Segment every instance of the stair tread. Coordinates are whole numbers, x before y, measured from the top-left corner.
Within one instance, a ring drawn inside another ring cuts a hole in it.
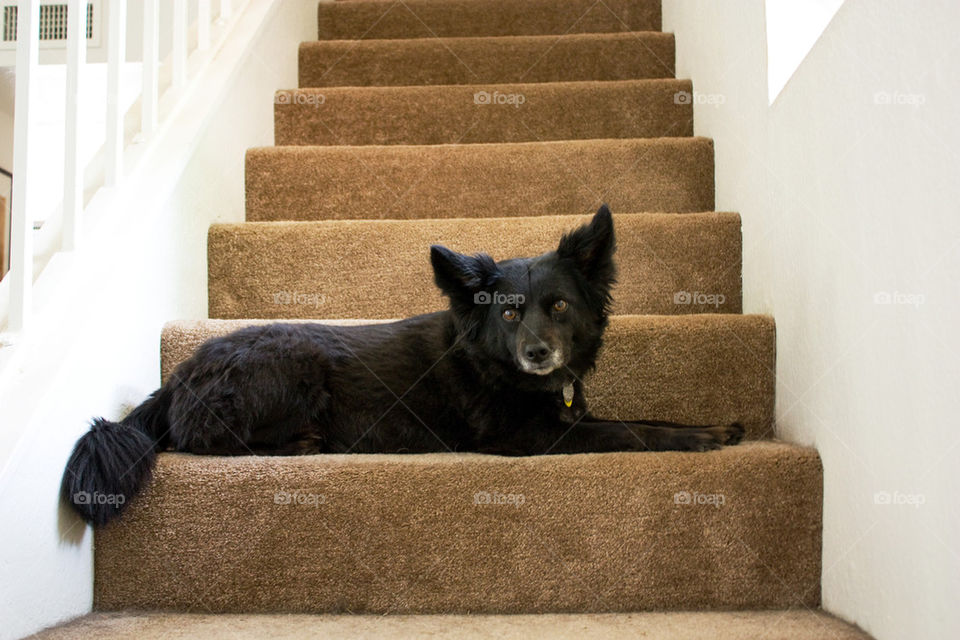
[[[483,613],[545,613],[668,609],[816,607],[819,603],[822,467],[815,449],[770,441],[751,442],[706,453],[608,453],[509,458],[476,454],[263,456],[209,457],[175,453],[160,454],[151,484],[128,507],[123,518],[95,532],[95,609],[106,610],[128,608],[224,612]]]
[[[250,221],[340,218],[442,218],[545,215],[566,211],[593,210],[604,201],[615,211],[690,212],[714,210],[714,149],[712,140],[700,137],[670,138],[610,139],[433,145],[302,146],[264,147],[248,150],[246,158],[246,219]]]
[[[333,87],[278,91],[275,98],[275,145],[443,144],[448,143],[507,142],[577,139],[692,136],[692,102],[676,98],[691,93],[693,85],[685,79],[623,80],[618,81],[448,85],[405,87]]]
[[[322,316],[330,318],[394,318],[435,311],[447,306],[436,286],[429,258],[429,246],[439,243],[461,253],[485,252],[498,259],[532,256],[554,250],[563,234],[591,219],[587,216],[566,215],[468,219],[344,220],[218,224],[210,227],[208,238],[208,312],[213,318],[298,318]],[[738,214],[722,212],[614,214],[618,248],[615,258],[620,272],[613,292],[615,313],[666,313],[675,314],[717,312],[738,313],[741,309],[741,226]],[[285,292],[314,295],[314,305],[278,298]],[[676,299],[682,292],[712,294],[717,298],[698,296],[696,300]]]
[[[715,424],[742,423],[749,438],[767,438],[772,434],[775,390],[775,324],[769,316],[705,314],[680,316],[612,316],[596,371],[584,379],[588,404],[596,417],[612,419],[658,419],[690,424]],[[161,340],[161,372],[164,379],[205,340],[254,324],[268,324],[272,320],[243,320],[174,321],[164,327]],[[335,324],[355,324],[371,320],[331,321]]]
[[[318,3],[318,35],[323,39],[351,37],[378,38],[444,37],[466,35],[551,34],[660,29],[660,0],[606,0],[600,4],[592,0],[525,0],[521,3],[511,0],[406,0],[401,3],[391,3],[380,0],[352,0],[348,2]]]
[[[355,615],[255,614],[226,615],[130,612],[94,613],[36,635],[36,640],[79,640],[94,637],[106,639],[136,637],[142,640],[202,637],[214,640],[234,640],[272,638],[334,637],[344,640],[367,640],[372,638],[417,639],[510,639],[547,638],[589,640],[631,640],[640,637],[656,640],[753,640],[760,637],[770,640],[870,640],[866,633],[819,610],[786,610],[703,612],[655,612],[602,614],[360,616]]]
[[[416,85],[593,80],[612,80],[673,77],[675,72],[675,40],[673,35],[650,31],[619,33],[568,34],[559,39],[556,35],[435,38],[313,41],[301,43],[299,48],[298,83],[300,87],[382,85]]]

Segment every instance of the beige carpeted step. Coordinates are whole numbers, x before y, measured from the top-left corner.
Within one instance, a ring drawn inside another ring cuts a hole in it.
[[[869,636],[858,629],[820,611],[795,609],[787,610],[724,612],[676,612],[596,614],[380,616],[280,614],[224,615],[165,613],[95,613],[33,636],[37,640],[73,640],[135,638],[142,640],[162,640],[200,637],[212,640],[331,638],[342,640],[420,640],[427,638],[434,640],[528,640],[535,637],[567,640],[758,640],[869,640]]]
[[[466,454],[380,455],[321,455],[301,457],[211,457],[161,453],[151,485],[129,505],[123,518],[95,532],[95,609],[160,609],[203,612],[505,613],[606,612],[659,609],[816,607],[819,603],[822,468],[815,450],[773,442],[751,442],[706,453],[612,453],[512,458]]]
[[[691,101],[684,99],[693,91],[690,81],[666,79],[629,81],[404,87],[344,87],[279,91],[275,98],[275,144],[282,145],[447,144],[460,143],[542,141],[546,140],[686,136],[693,134]]]
[[[532,256],[556,249],[562,234],[591,219],[587,216],[566,216],[464,219],[289,222],[211,225],[208,237],[208,308],[210,318],[396,318],[443,309],[447,305],[436,286],[429,258],[430,245],[441,244],[465,254],[486,252],[496,259]],[[614,289],[615,313],[681,314],[710,312],[735,313],[741,312],[741,234],[738,214],[709,212],[694,214],[615,214],[619,282]]]
[[[318,31],[320,39],[387,38],[410,38],[493,35],[554,34],[648,30],[660,30],[660,0],[562,0],[522,0],[406,0],[399,2],[388,0],[352,0],[345,2],[320,2],[318,12]]]
[[[596,209],[601,202],[607,202],[615,213],[633,211],[664,212],[711,211],[714,207],[713,142],[704,138],[660,138],[652,139],[588,140],[461,145],[315,146],[266,147],[248,150],[246,160],[246,217],[247,221],[396,218],[459,218],[546,215]]]
[[[626,420],[654,419],[690,424],[727,424],[738,422],[745,426],[748,438],[766,438],[772,435],[775,388],[775,327],[772,318],[761,316],[707,314],[689,316],[612,316],[596,371],[585,378],[586,394],[591,411],[600,418]],[[269,321],[233,320],[204,320],[171,323],[164,328],[161,345],[162,372],[164,379],[205,340],[250,325]]]
[[[529,36],[446,38],[440,39],[432,37],[404,40],[346,40],[303,42],[299,49],[299,87],[392,85],[420,85],[614,80],[674,77],[675,60],[674,35],[654,32],[610,34],[570,34],[563,36]]]

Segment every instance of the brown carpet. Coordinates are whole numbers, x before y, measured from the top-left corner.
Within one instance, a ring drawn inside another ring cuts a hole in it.
[[[395,40],[338,40],[301,43],[299,51],[299,87],[414,85],[578,81],[597,81],[672,77],[674,73],[674,35],[654,32],[615,34],[571,34],[561,37],[551,36],[492,37]]]
[[[775,330],[773,320],[767,317],[711,314],[691,316],[613,316],[596,372],[585,379],[588,402],[594,414],[601,418],[627,420],[648,419],[668,420],[688,424],[744,424],[748,438],[769,438],[773,420],[775,385]],[[163,380],[205,340],[254,323],[266,323],[270,320],[205,320],[170,323],[164,329],[160,345]]]
[[[375,616],[286,614],[228,615],[152,613],[96,613],[34,636],[35,640],[72,640],[134,638],[141,640],[189,639],[198,638],[217,640],[332,638],[347,640],[457,640],[553,638],[559,640],[632,640],[639,638],[654,640],[858,640],[869,640],[869,636],[852,626],[818,610],[785,610],[726,612],[678,612],[603,614]]]
[[[334,220],[308,223],[300,222],[248,223],[211,226],[208,238],[209,317],[219,318],[399,318],[446,308],[447,302],[434,284],[428,249],[435,242],[467,254],[485,251],[497,259],[535,255],[555,249],[563,233],[590,219],[586,216],[569,215],[544,217],[420,220]],[[695,214],[616,214],[618,283],[614,290],[615,313],[740,313],[741,309],[741,235],[739,215],[730,213],[703,213]]]
[[[660,30],[660,0],[562,0],[440,0],[352,0],[347,2],[320,2],[318,13],[318,32],[321,39],[454,37],[459,36],[547,34],[650,30]]]
[[[739,215],[714,212],[713,141],[691,136],[691,106],[675,96],[693,85],[674,79],[674,37],[660,32],[660,4],[655,0],[349,0],[319,4],[320,41],[299,45],[299,86],[276,94],[276,140],[293,146],[251,149],[246,162],[246,224],[212,226],[209,236],[209,315],[239,319],[169,323],[161,347],[164,377],[205,338],[273,318],[391,318],[437,309],[444,303],[431,283],[427,247],[438,241],[462,252],[487,251],[499,258],[553,250],[560,235],[606,201],[616,214],[620,276],[613,317],[597,370],[585,381],[591,407],[598,417],[744,424],[751,441],[710,453],[624,453],[508,458],[467,454],[202,457],[162,453],[152,483],[120,520],[95,533],[94,608],[101,610],[174,610],[182,613],[93,614],[41,637],[412,637],[703,638],[864,639],[862,632],[820,612],[822,469],[816,450],[773,441],[776,336],[773,319],[741,313],[741,241]],[[213,615],[284,613],[545,614],[517,616],[380,616]],[[520,107],[473,102],[480,90],[524,97]]]
[[[161,454],[151,487],[133,501],[122,519],[95,532],[95,609],[145,608],[203,612],[502,613],[609,612],[656,609],[816,607],[819,603],[822,474],[818,455],[810,449],[773,442],[752,442],[707,453],[611,453],[509,458],[469,454],[383,455],[326,455],[295,457],[205,457],[182,454]]]
[[[401,87],[339,87],[277,92],[275,100],[275,144],[280,145],[448,144],[457,143],[543,141],[568,139],[631,138],[693,135],[691,103],[683,98],[693,90],[689,81],[667,79],[629,81]]]
[[[246,160],[246,218],[250,221],[285,220],[484,217],[540,215],[593,210],[606,201],[614,212],[678,212],[711,211],[714,207],[713,141],[702,138],[658,138],[654,139],[617,139],[459,145],[321,146],[272,147],[249,149]]]

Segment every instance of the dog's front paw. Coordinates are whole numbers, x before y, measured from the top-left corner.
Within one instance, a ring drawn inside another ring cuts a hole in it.
[[[705,430],[712,436],[719,446],[726,446],[735,445],[742,441],[745,431],[743,426],[738,423],[734,423],[729,425],[710,427]]]
[[[713,427],[708,427],[700,429],[692,429],[685,433],[679,434],[676,443],[678,450],[699,452],[719,449],[724,446],[735,445],[743,439],[744,429],[740,424],[735,424]]]

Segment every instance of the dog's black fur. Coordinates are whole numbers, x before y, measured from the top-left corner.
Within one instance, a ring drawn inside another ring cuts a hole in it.
[[[589,223],[564,236],[555,251],[537,257],[496,262],[487,255],[466,256],[437,245],[430,250],[436,283],[450,301],[450,309],[387,324],[345,327],[316,324],[275,324],[249,327],[204,343],[191,358],[181,363],[167,382],[120,423],[97,419],[75,447],[64,474],[62,494],[85,519],[99,525],[115,517],[148,480],[157,452],[167,449],[213,455],[470,451],[507,455],[652,450],[706,450],[738,442],[743,433],[741,426],[689,427],[661,422],[599,421],[588,414],[580,379],[593,368],[607,321],[615,277],[613,221],[604,205]],[[562,390],[572,384],[574,398],[568,407]]]

